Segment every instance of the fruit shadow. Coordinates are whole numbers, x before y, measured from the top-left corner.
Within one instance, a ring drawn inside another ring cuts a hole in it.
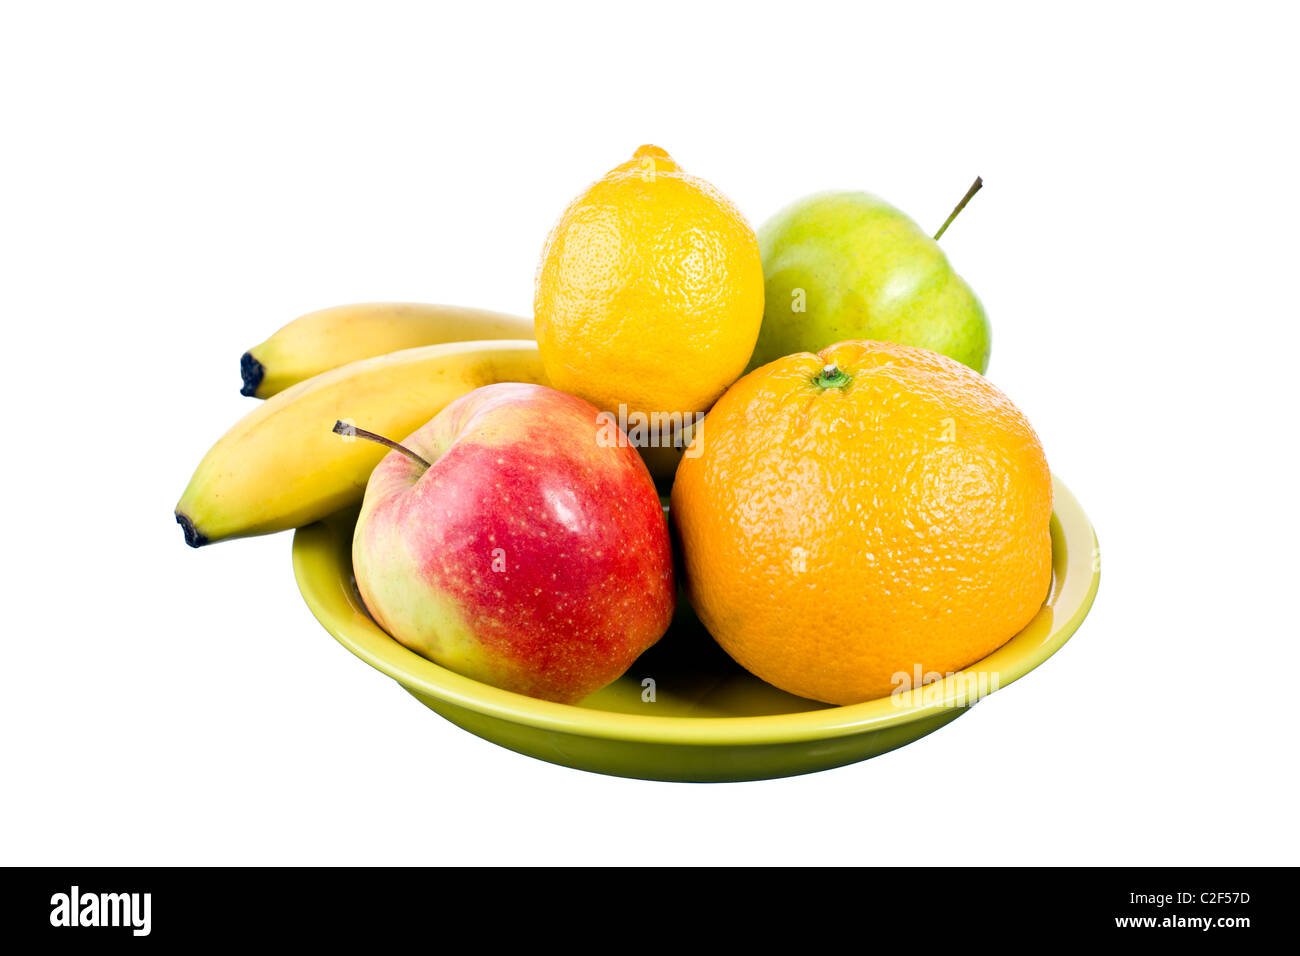
[[[676,611],[669,629],[657,643],[642,654],[618,681],[581,702],[582,707],[628,713],[681,717],[734,717],[771,715],[823,709],[829,705],[788,694],[758,679],[739,665],[717,644],[695,614],[685,596],[679,591]]]

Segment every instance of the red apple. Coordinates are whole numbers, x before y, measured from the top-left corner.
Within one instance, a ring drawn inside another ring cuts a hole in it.
[[[634,447],[608,440],[597,409],[582,399],[543,386],[506,383],[482,387],[454,402],[399,445],[425,462],[393,450],[371,474],[353,541],[353,563],[359,591],[375,620],[400,643],[451,670],[495,686],[549,700],[573,703],[616,679],[666,631],[676,602],[669,534],[654,483]]]

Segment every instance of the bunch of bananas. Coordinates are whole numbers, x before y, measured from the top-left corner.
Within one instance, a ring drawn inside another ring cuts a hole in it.
[[[192,547],[230,538],[269,533],[305,525],[361,501],[370,474],[386,452],[377,444],[339,436],[332,428],[340,420],[400,438],[413,432],[458,397],[484,385],[500,382],[547,384],[533,336],[533,320],[477,309],[423,304],[371,303],[325,309],[300,317],[242,356],[243,394],[267,399],[232,427],[204,456],[175,508],[176,519]]]

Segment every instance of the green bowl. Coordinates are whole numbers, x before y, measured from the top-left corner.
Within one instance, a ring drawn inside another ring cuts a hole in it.
[[[1018,679],[1055,653],[1076,630],[1088,612],[1098,587],[1099,569],[1095,533],[1078,502],[1059,480],[1054,479],[1055,507],[1052,519],[1053,581],[1039,615],[1007,643],[963,672],[884,698],[848,706],[832,706],[787,694],[744,671],[720,650],[682,600],[670,631],[616,682],[574,706],[543,701],[486,685],[430,662],[398,643],[370,619],[355,589],[350,556],[355,511],[297,530],[293,548],[294,572],[306,602],[325,629],[354,654],[394,680],[425,705],[465,730],[519,753],[561,765],[613,775],[671,781],[717,782],[772,778],[818,771],[852,763],[901,747],[953,721],[982,696]]]

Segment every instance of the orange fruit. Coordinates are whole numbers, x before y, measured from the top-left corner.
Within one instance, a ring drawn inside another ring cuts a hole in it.
[[[792,354],[755,370],[733,385],[708,414],[676,474],[670,511],[682,548],[687,596],[708,631],[735,660],[760,678],[788,692],[833,704],[849,704],[884,696],[914,683],[914,675],[953,674],[999,647],[1034,618],[1048,593],[1051,576],[1052,481],[1041,444],[1027,420],[1001,392],[971,368],[929,350],[876,341],[847,341],[820,352]]]
[[[764,282],[755,233],[736,207],[711,184],[683,172],[665,150],[644,145],[626,162],[616,167],[573,200],[551,232],[542,255],[535,284],[535,329],[542,362],[551,384],[616,414],[624,404],[629,412],[686,414],[705,411],[745,369],[756,341],[763,314]]]

